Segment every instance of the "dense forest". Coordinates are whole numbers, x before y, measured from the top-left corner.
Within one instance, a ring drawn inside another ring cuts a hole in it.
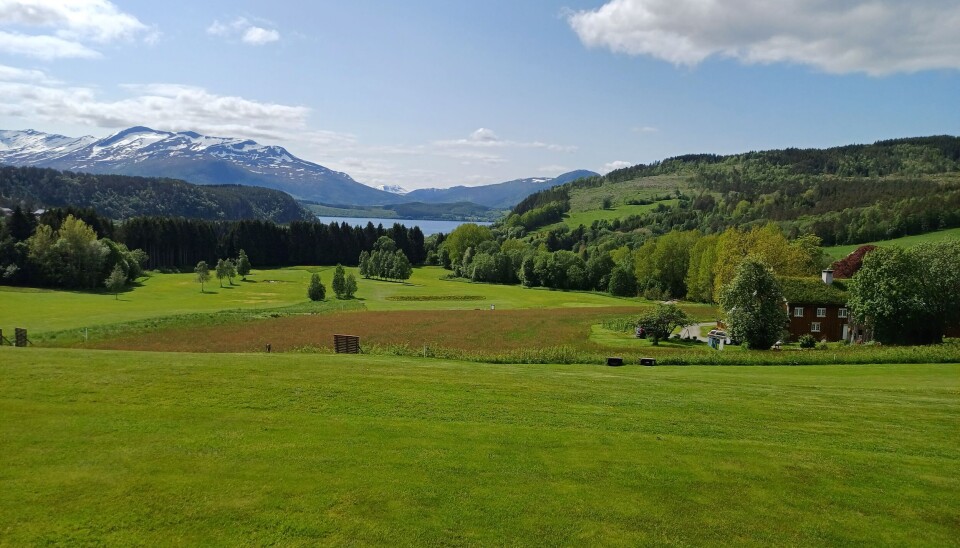
[[[137,217],[117,224],[89,208],[70,208],[49,210],[38,218],[18,207],[0,225],[0,284],[44,285],[68,287],[94,287],[101,270],[114,267],[120,255],[133,254],[127,262],[147,269],[192,270],[199,260],[214,264],[218,258],[237,257],[241,249],[245,250],[252,265],[258,267],[273,267],[299,265],[357,265],[362,251],[371,252],[379,237],[388,236],[412,264],[424,263],[430,245],[435,245],[440,238],[426,239],[419,227],[408,228],[398,223],[388,228],[370,223],[363,227],[351,226],[344,223],[323,224],[315,221],[296,221],[284,226],[261,220],[215,221],[162,217]],[[66,224],[72,232],[82,232],[90,242],[90,254],[112,254],[117,256],[96,269],[97,273],[79,283],[62,276],[41,276],[44,267],[37,259],[53,263],[53,256],[40,257],[38,249],[56,249],[57,236]]]
[[[119,220],[140,216],[172,216],[211,220],[261,219],[282,223],[313,218],[311,214],[284,192],[258,187],[231,185],[197,185],[174,179],[78,173],[39,168],[2,166],[0,170],[0,206],[25,205],[30,208],[90,207],[107,217]]]

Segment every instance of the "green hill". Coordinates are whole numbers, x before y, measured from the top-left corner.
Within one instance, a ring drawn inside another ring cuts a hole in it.
[[[169,216],[213,220],[261,219],[282,223],[298,220],[309,220],[313,217],[289,195],[281,191],[259,187],[235,185],[196,185],[175,179],[78,173],[40,168],[3,166],[0,170],[0,205],[25,203],[33,208],[74,207],[92,207],[102,215],[119,220],[140,216]]]
[[[783,149],[723,156],[707,154],[681,156],[618,170],[603,176],[583,178],[530,196],[514,208],[504,224],[532,230],[546,228],[557,229],[559,220],[572,229],[581,224],[618,233],[662,234],[674,229],[696,229],[712,234],[733,226],[746,227],[774,221],[792,236],[811,233],[820,237],[826,245],[850,245],[960,227],[960,137],[940,136],[884,141],[868,145],[851,145],[826,149]],[[647,204],[660,200],[664,206],[644,209],[627,207]],[[678,200],[668,204],[666,197]]]

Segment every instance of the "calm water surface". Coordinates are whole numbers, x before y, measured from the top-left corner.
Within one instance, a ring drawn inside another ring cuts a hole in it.
[[[438,233],[448,234],[457,227],[470,221],[415,220],[407,219],[363,218],[317,216],[317,220],[325,224],[333,222],[353,225],[366,226],[369,221],[375,226],[382,224],[385,228],[389,228],[396,222],[408,227],[419,226],[422,232],[427,236]],[[488,222],[475,222],[475,224],[487,226],[492,224]]]

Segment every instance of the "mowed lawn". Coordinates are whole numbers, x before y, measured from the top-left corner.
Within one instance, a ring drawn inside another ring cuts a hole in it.
[[[152,273],[118,296],[102,292],[67,291],[0,286],[0,329],[12,331],[15,326],[39,332],[89,327],[173,315],[243,308],[257,309],[281,307],[305,301],[310,272],[302,269],[256,270],[245,282],[236,277],[233,287],[225,280],[223,289],[215,278],[205,284],[205,293],[201,294],[200,284],[196,282],[194,274],[172,274]]]
[[[769,545],[953,545],[960,535],[960,370],[956,365],[782,367],[698,367],[504,366],[362,356],[180,354],[2,348],[0,356],[0,544],[213,545],[287,544],[462,545],[654,544]]]

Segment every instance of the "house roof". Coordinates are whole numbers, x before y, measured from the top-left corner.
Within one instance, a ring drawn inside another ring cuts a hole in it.
[[[845,305],[848,297],[845,282],[836,280],[830,285],[825,284],[820,278],[809,278],[783,277],[778,279],[785,299],[791,304],[802,304]]]

